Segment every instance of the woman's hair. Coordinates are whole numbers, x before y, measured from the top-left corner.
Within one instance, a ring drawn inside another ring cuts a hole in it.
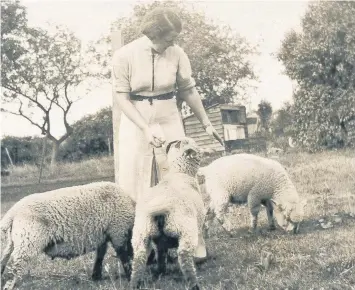
[[[141,32],[149,38],[152,39],[159,38],[163,35],[171,31],[175,31],[178,33],[180,33],[182,29],[182,24],[181,20],[177,14],[171,9],[159,7],[152,10],[146,14],[142,22],[141,27]]]

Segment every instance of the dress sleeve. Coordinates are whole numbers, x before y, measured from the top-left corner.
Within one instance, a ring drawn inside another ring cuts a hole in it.
[[[122,52],[121,50],[117,50],[114,54],[113,59],[112,71],[112,75],[113,89],[117,92],[125,92],[130,93],[131,89],[129,78],[129,60],[127,55],[123,53]]]
[[[177,74],[177,85],[178,91],[185,91],[192,88],[196,85],[194,78],[192,78],[192,73],[190,61],[186,53],[181,49],[180,53],[178,69]]]

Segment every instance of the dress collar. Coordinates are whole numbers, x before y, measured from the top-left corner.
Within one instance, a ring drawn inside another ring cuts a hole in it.
[[[144,35],[142,38],[143,47],[145,51],[151,52],[152,50],[156,53],[159,53],[153,49],[153,46],[151,41],[148,37]]]
[[[145,35],[142,35],[144,36],[140,39],[142,39],[143,49],[146,51],[151,52],[149,53],[154,52],[156,54],[160,55],[166,53],[164,52],[170,48],[169,46],[167,49],[166,49],[161,53],[155,50],[153,47],[152,41]]]

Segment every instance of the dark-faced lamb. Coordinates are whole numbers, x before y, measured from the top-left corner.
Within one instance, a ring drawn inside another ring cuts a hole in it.
[[[193,139],[187,138],[169,144],[167,148],[169,171],[157,185],[148,190],[137,200],[135,221],[133,230],[132,243],[134,254],[132,269],[131,287],[136,288],[141,285],[148,255],[153,244],[157,242],[159,271],[164,273],[165,265],[166,251],[168,247],[177,247],[178,261],[183,274],[189,285],[189,289],[199,290],[194,261],[195,257],[202,259],[207,256],[203,234],[203,229],[206,210],[198,185],[196,176],[202,153]]]

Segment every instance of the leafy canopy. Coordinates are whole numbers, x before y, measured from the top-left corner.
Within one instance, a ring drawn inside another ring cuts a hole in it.
[[[287,34],[283,42],[278,56],[284,65],[286,74],[292,79],[296,81],[298,86],[294,94],[293,114],[294,118],[294,131],[298,142],[313,150],[324,147],[343,146],[347,144],[347,136],[351,126],[351,121],[355,119],[355,6],[355,2],[327,2],[323,1],[310,4],[307,12],[302,20],[302,32],[291,31]]]
[[[59,146],[73,131],[67,120],[68,114],[74,102],[80,98],[76,90],[89,76],[89,68],[82,53],[80,40],[71,32],[64,28],[59,26],[54,27],[53,32],[38,28],[27,27],[26,9],[16,1],[1,2],[2,9],[1,14],[1,34],[2,38],[1,45],[1,56],[2,60],[1,73],[1,83],[3,95],[2,102],[2,111],[24,118],[41,130],[42,134],[47,136],[53,143],[52,163],[55,161]],[[59,138],[54,137],[51,127],[51,123],[54,119],[55,110],[62,113],[66,133]]]

